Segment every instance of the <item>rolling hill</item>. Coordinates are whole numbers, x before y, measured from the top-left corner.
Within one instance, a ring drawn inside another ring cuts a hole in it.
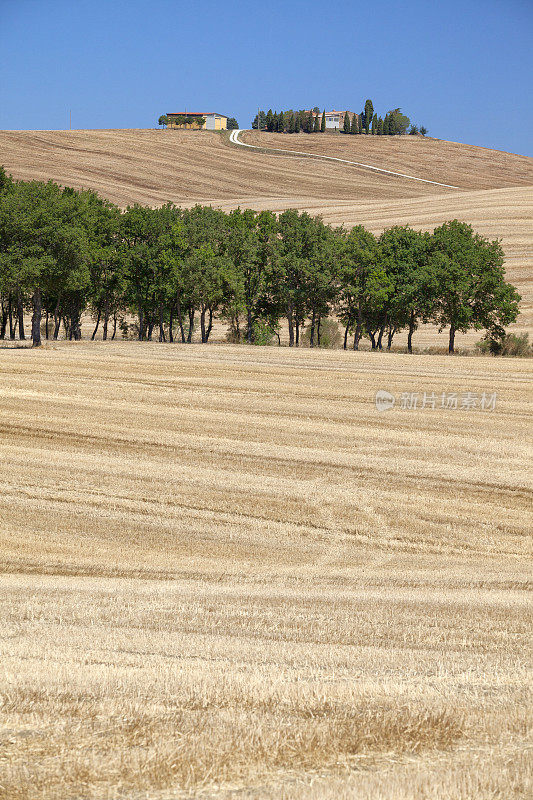
[[[157,205],[170,200],[178,204],[211,203],[229,210],[237,205],[278,210],[292,206],[322,215],[327,222],[349,226],[361,222],[377,233],[390,224],[405,223],[421,229],[430,229],[454,216],[471,224],[484,235],[501,238],[507,259],[507,275],[523,295],[522,310],[516,329],[533,330],[533,158],[450,142],[418,137],[357,137],[266,134],[248,131],[241,134],[243,142],[260,145],[265,151],[256,151],[230,144],[227,135],[210,132],[139,130],[83,130],[75,131],[0,131],[0,163],[17,178],[51,180],[81,188],[92,188],[122,207],[135,202]],[[355,160],[460,187],[448,189],[338,163],[266,151],[277,147]]]

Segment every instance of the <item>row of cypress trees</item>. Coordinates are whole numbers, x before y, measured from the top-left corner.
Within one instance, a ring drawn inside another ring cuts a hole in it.
[[[428,130],[423,126],[410,125],[410,119],[402,113],[400,108],[393,109],[382,117],[375,112],[372,101],[367,99],[364,108],[360,114],[346,111],[341,129],[343,133],[354,135],[366,134],[377,135],[402,135],[406,133],[427,135]],[[291,110],[277,112],[269,109],[267,113],[261,111],[255,116],[251,128],[281,133],[322,133],[326,131],[326,123],[325,110],[320,114],[320,108],[316,107],[310,111],[302,110],[297,111]]]

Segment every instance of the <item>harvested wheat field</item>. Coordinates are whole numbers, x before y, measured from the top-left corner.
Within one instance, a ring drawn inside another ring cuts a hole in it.
[[[0,796],[3,800],[224,798],[471,800],[531,797],[530,603],[531,451],[526,435],[533,418],[533,361],[260,348],[119,342],[57,343],[38,349],[0,349],[1,392],[0,595]],[[437,396],[436,407],[378,412],[373,402],[377,389]],[[440,408],[441,393],[459,392],[458,409]],[[497,394],[496,408],[480,408],[482,393]],[[466,391],[476,396],[476,408],[460,408]]]

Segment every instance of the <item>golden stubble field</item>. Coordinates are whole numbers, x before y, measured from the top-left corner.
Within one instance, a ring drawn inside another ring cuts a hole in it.
[[[3,800],[225,798],[464,800],[527,798],[531,793],[530,605],[527,592],[530,581],[532,361],[224,346],[60,342],[40,349],[0,349],[0,562],[0,796]],[[436,394],[437,408],[375,411],[376,390]],[[498,393],[495,410],[438,408],[443,393]]]

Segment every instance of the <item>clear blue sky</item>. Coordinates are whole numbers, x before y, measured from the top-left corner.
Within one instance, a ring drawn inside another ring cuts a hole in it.
[[[160,113],[183,110],[217,111],[237,118],[241,127],[249,127],[259,104],[263,108],[313,107],[360,110],[369,96],[379,114],[397,106],[437,137],[533,155],[532,48],[533,0],[351,0],[269,0],[257,3],[235,0],[0,0],[0,129],[59,129],[68,127],[68,112],[72,110],[72,128],[152,127]]]

